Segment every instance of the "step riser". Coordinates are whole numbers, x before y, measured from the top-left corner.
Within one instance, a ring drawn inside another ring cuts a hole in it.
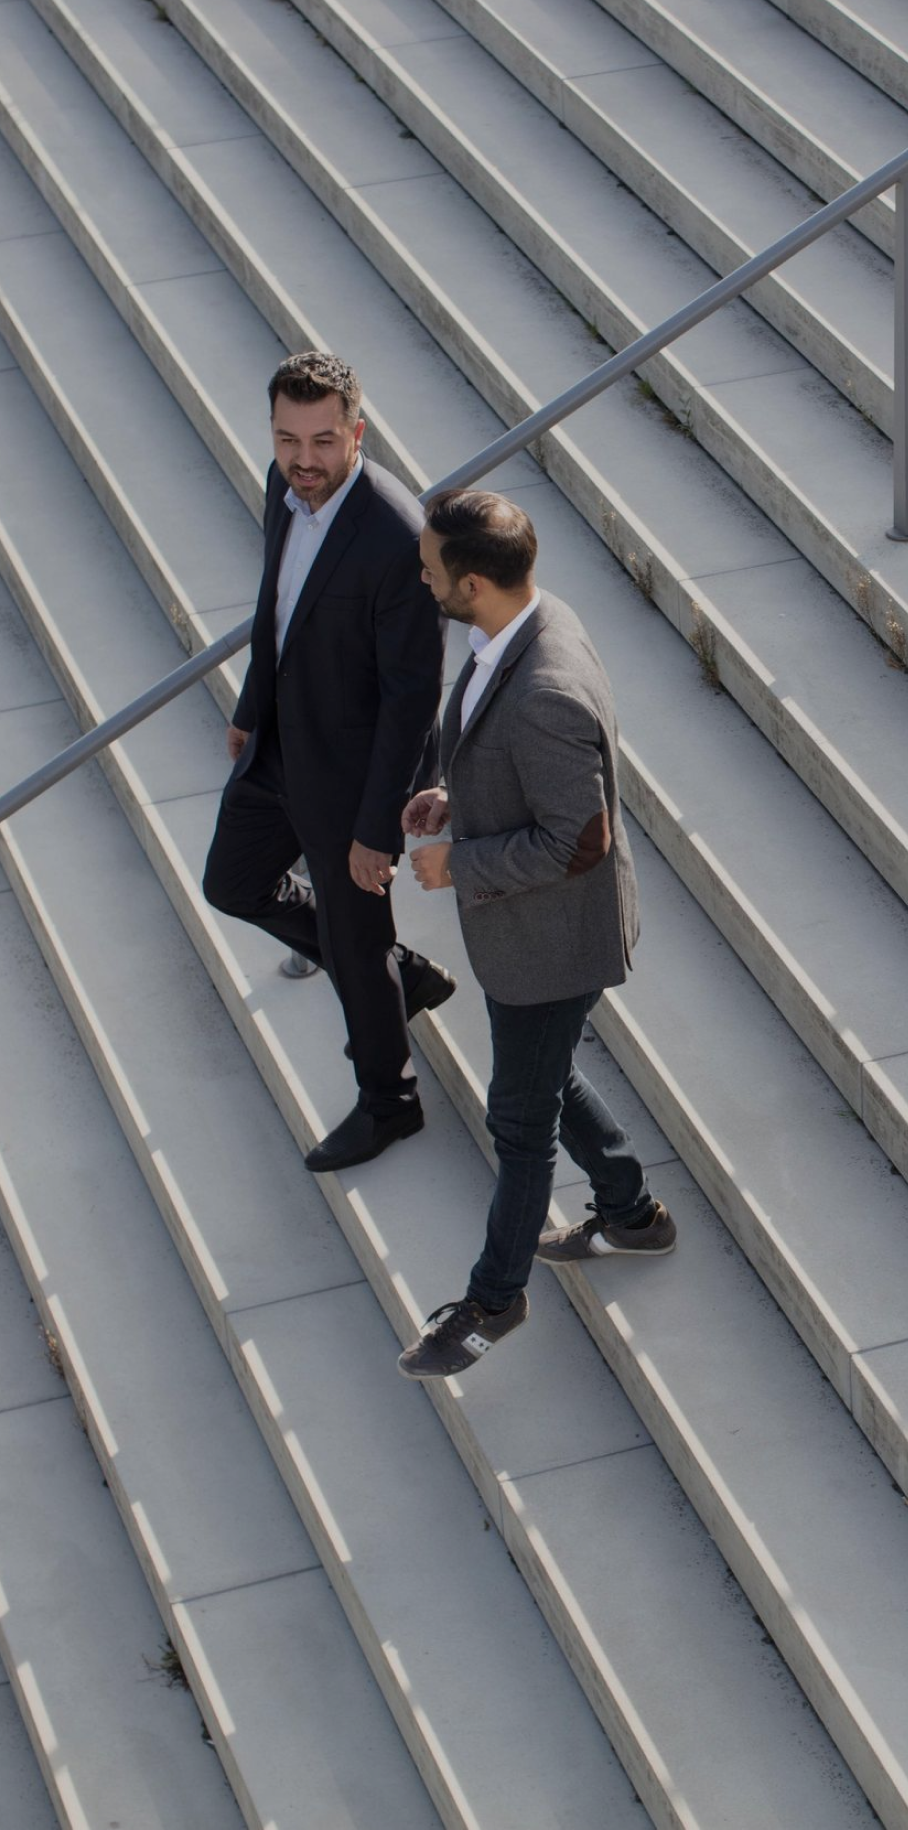
[[[653,1385],[606,1306],[596,1296],[581,1272],[568,1269],[556,1273],[571,1301],[692,1504],[883,1821],[893,1825],[908,1820],[908,1805],[880,1765],[872,1734],[836,1688],[808,1629],[792,1615],[787,1594],[775,1584],[773,1569],[755,1555],[747,1519],[728,1506],[692,1450],[689,1434],[658,1385]],[[700,1130],[678,1123],[680,1112],[651,1074],[640,1073],[640,1060],[627,1045],[628,1035],[618,1029],[619,1016],[606,998],[592,1015],[595,1027],[754,1266],[850,1409],[850,1361],[843,1378],[825,1342],[784,1277],[784,1262],[754,1253],[753,1222],[736,1226],[728,1211],[742,1206],[740,1194],[707,1153]],[[445,1045],[443,1019],[421,1018],[417,1025],[421,1047],[452,1098],[456,1080],[459,1109],[493,1170],[496,1166],[494,1148],[485,1125],[485,1104],[476,1083],[466,1085]],[[892,1467],[885,1435],[894,1435],[892,1417],[866,1401],[854,1415],[887,1466]],[[507,1541],[553,1630],[560,1635],[556,1598],[537,1594],[538,1574],[522,1565],[528,1551],[516,1520]],[[568,1223],[555,1198],[550,1218],[555,1227]],[[903,1438],[896,1456],[904,1473],[906,1461]],[[578,1675],[577,1652],[566,1649]]]
[[[720,58],[711,56],[643,0],[597,0],[608,12],[709,99],[740,128],[827,201],[836,197],[866,174],[852,171],[799,131],[796,123],[779,118],[769,103],[743,88]],[[854,216],[854,226],[887,255],[894,256],[894,209],[877,199]]]
[[[425,276],[416,275],[361,202],[331,179],[276,110],[265,105],[251,80],[243,81],[235,62],[186,6],[176,0],[175,16],[188,41],[214,68],[369,258],[507,423],[514,424],[538,404],[454,313]],[[723,680],[748,713],[780,749],[900,895],[908,892],[908,852],[893,846],[893,835],[847,782],[837,778],[823,752],[785,706],[768,697],[747,670],[736,665],[710,610],[708,591],[699,590],[696,599],[700,615],[710,629]],[[685,585],[661,559],[645,527],[608,502],[605,483],[570,447],[570,422],[562,433],[557,430],[534,444],[533,454],[649,595],[677,626],[679,587],[685,597]],[[280,303],[260,274],[241,261],[236,247],[203,202],[203,229],[271,322],[280,330]],[[905,641],[898,610],[885,593],[874,595],[861,568],[853,567],[848,595],[860,612],[887,644],[904,649]],[[826,529],[815,521],[812,556],[837,589],[843,584],[837,563],[830,563]],[[142,147],[164,179],[174,181],[171,157],[146,131]],[[661,375],[660,391],[685,412],[690,402],[672,374],[662,375],[657,358],[646,370]],[[693,423],[707,448],[715,435],[727,457],[724,420],[707,414],[705,424]],[[110,106],[124,112],[102,71],[83,53],[86,73],[98,82]],[[174,384],[168,364],[160,371],[190,413],[196,392],[179,376]],[[422,482],[409,465],[383,458],[415,488]],[[635,333],[636,326],[623,318],[612,330],[619,344]],[[191,213],[198,210],[198,193],[181,185],[181,200]],[[777,480],[767,470],[763,483],[775,500]],[[682,632],[697,648],[700,637],[682,621]],[[755,479],[750,472],[740,480],[749,488]],[[283,324],[285,342],[293,327]],[[794,539],[804,528],[788,529]]]
[[[677,626],[679,586],[683,607],[695,600],[700,625],[705,623],[723,682],[901,896],[908,894],[908,850],[847,778],[837,775],[823,749],[797,719],[733,653],[734,635],[712,615],[707,591],[698,590],[696,598],[652,549],[648,533],[635,520],[607,505],[604,482],[570,447],[570,423],[563,434],[557,430],[534,445],[534,454],[647,593]],[[425,277],[416,275],[361,203],[324,173],[277,111],[263,102],[250,79],[244,80],[226,50],[184,4],[177,0],[180,28],[270,135],[277,135],[280,148],[334,212],[365,253],[444,346],[452,351],[464,373],[508,423],[515,423],[537,404],[445,303]],[[199,208],[198,193],[174,180],[179,174],[169,150],[161,148],[138,108],[124,103],[109,74],[72,32],[60,32],[66,44],[81,49],[84,68],[127,125],[133,120],[143,138],[143,149],[190,210]],[[272,322],[280,319],[281,304],[259,271],[251,267],[202,199],[205,232]],[[174,393],[191,416],[198,391],[149,340],[144,345]],[[888,595],[879,632],[891,645],[905,647]],[[872,622],[874,607],[863,573],[852,581],[861,612]],[[384,459],[415,488],[423,481],[399,454],[385,451]],[[682,615],[682,631],[697,649],[703,634]],[[232,708],[232,686],[216,695],[228,717]],[[246,469],[243,496],[248,502],[258,485]],[[319,335],[298,319],[299,331],[311,340]]]
[[[249,1830],[268,1830],[247,1789],[233,1755],[230,1734],[224,1730],[217,1691],[212,1689],[207,1665],[195,1657],[195,1635],[187,1632],[187,1611],[171,1601],[161,1578],[153,1546],[146,1540],[133,1499],[120,1480],[115,1452],[95,1416],[91,1392],[85,1389],[83,1362],[61,1307],[47,1297],[41,1272],[36,1268],[27,1231],[21,1230],[19,1209],[3,1199],[0,1190],[0,1216],[44,1328],[56,1339],[66,1382],[81,1426],[88,1438],[163,1623],[164,1630],[176,1650],[196,1702]],[[80,1830],[85,1820],[62,1809],[55,1774],[44,1760],[45,1778],[63,1824]],[[39,925],[27,901],[19,899],[40,945],[42,938]],[[47,959],[59,990],[64,991],[65,975],[57,962]],[[20,1693],[18,1698],[23,1715],[28,1715],[29,1699]]]
[[[279,1468],[440,1816],[454,1830],[479,1830],[433,1759],[433,1752],[363,1612],[329,1532],[304,1495],[297,1470],[246,1361],[233,1328],[212,1291],[205,1262],[195,1255],[186,1231],[188,1218],[150,1151],[147,1133],[120,1078],[116,1061],[94,1023],[90,1005],[84,1003],[15,844],[0,837],[0,860],[127,1140]],[[447,1385],[431,1385],[427,1391],[458,1452],[604,1728],[609,1739],[658,1830],[707,1830],[693,1817],[676,1813],[663,1781],[627,1723],[621,1694],[612,1694],[576,1639],[577,1623],[535,1561],[495,1469],[489,1464]],[[181,885],[179,865],[153,823],[153,812],[136,806],[113,769],[110,782],[302,1153],[311,1148],[318,1135],[308,1116],[305,1092],[276,1058],[272,1039],[261,1029],[212,931],[206,930]],[[403,1345],[411,1339],[419,1320],[407,1310],[382,1255],[375,1251],[338,1176],[321,1177],[320,1188]],[[188,1674],[197,1675],[193,1644],[178,1607],[173,1609],[174,1641],[185,1654]],[[238,1798],[243,1807],[241,1775],[236,1774]],[[233,1785],[235,1772],[227,1759],[227,1770]]]
[[[62,227],[173,394],[250,512],[255,516],[261,516],[263,481],[255,475],[248,457],[232,437],[227,424],[211,402],[196,391],[185,389],[178,359],[144,299],[129,284],[118,265],[91,229],[61,175],[48,165],[0,89],[0,131],[57,218]]]
[[[332,9],[315,3],[298,9],[410,129],[588,322],[595,322],[610,344],[621,348],[639,329],[612,309],[593,279],[550,229],[501,184],[461,137],[444,125],[405,80],[396,81],[394,69],[349,31]],[[647,375],[658,375],[657,391],[671,411],[690,425],[694,436],[885,641],[894,617],[902,637],[908,642],[908,606],[896,604],[871,574],[799,496],[789,492],[755,446],[742,441],[713,403],[687,388],[671,357],[660,356],[647,365]],[[889,497],[880,504],[880,532],[892,523]],[[174,18],[181,27],[185,8],[176,0]]]
[[[633,192],[720,274],[727,274],[758,252],[698,204],[696,198],[673,181],[673,173],[654,166],[642,149],[629,141],[569,79],[551,70],[518,35],[507,30],[485,5],[472,0],[445,0],[445,10],[493,55]],[[891,382],[815,316],[787,285],[783,268],[747,291],[747,301],[890,438],[893,432],[893,392]]]
[[[842,7],[831,7],[823,0],[772,0],[778,10],[808,31],[852,68],[856,69],[903,107],[908,108],[908,56],[889,47],[884,40],[875,37],[867,22],[854,17]]]

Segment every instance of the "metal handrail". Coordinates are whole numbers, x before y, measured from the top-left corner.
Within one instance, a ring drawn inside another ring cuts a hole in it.
[[[441,489],[466,486],[484,476],[685,333],[893,185],[896,189],[894,428],[894,520],[889,537],[908,542],[908,195],[908,148],[718,282],[499,438],[421,495],[422,502]],[[0,798],[0,823],[217,667],[250,640],[252,617],[201,651],[116,714],[92,729]]]

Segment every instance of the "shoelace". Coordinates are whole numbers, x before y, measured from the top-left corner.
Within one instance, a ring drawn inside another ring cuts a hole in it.
[[[437,1342],[443,1343],[452,1337],[456,1332],[464,1312],[469,1312],[473,1306],[462,1298],[460,1301],[443,1304],[428,1316],[425,1326],[426,1332],[431,1329]]]

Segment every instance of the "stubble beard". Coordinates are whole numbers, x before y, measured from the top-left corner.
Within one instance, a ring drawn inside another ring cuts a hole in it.
[[[357,454],[355,451],[348,465],[330,473],[320,473],[316,481],[305,485],[301,484],[300,473],[295,473],[293,469],[282,473],[292,492],[297,498],[315,512],[328,501],[347,480],[351,474],[356,461]]]

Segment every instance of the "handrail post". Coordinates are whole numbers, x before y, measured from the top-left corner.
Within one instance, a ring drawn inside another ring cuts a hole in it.
[[[894,306],[894,398],[893,443],[894,522],[887,537],[900,542],[908,542],[908,180],[903,176],[896,185],[895,301]]]

